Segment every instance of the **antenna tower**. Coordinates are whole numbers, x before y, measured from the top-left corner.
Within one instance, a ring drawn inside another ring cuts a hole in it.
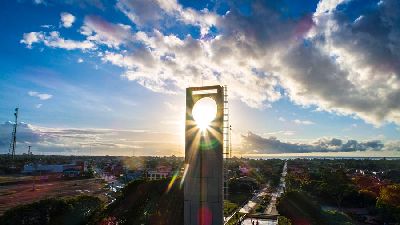
[[[15,121],[13,125],[13,128],[11,141],[9,150],[9,154],[11,154],[12,160],[13,163],[15,159],[16,137],[17,126],[18,118],[18,108],[15,108],[14,117],[15,115]]]

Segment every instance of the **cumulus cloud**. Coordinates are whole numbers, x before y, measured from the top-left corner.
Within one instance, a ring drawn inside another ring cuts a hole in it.
[[[23,39],[19,42],[25,44],[28,48],[32,48],[32,44],[35,43],[39,42],[39,41],[43,40],[44,36],[42,32],[31,32],[27,33],[24,33],[23,35]]]
[[[203,36],[208,33],[210,27],[216,23],[217,15],[205,9],[199,11],[189,8],[184,8],[175,0],[140,0],[136,1],[122,0],[117,2],[117,8],[121,10],[132,22],[141,27],[154,27],[161,28],[160,22],[168,21],[162,24],[165,27],[171,26],[175,22],[180,22],[184,24],[191,24],[200,27],[200,31]]]
[[[87,16],[84,21],[84,25],[82,26],[80,31],[83,35],[87,36],[87,40],[95,42],[99,44],[104,44],[110,47],[116,47],[129,41],[132,37],[131,28],[129,25],[109,23],[100,17],[94,16]]]
[[[303,105],[315,104],[327,111],[335,111],[342,114],[355,115],[373,124],[379,124],[385,121],[400,123],[400,63],[399,59],[400,29],[400,2],[391,0],[363,2],[358,0],[351,1],[332,1],[329,7],[324,6],[324,1],[320,2],[313,18],[315,25],[307,35],[310,46],[302,45],[293,46],[285,55],[282,61],[289,65],[282,71],[288,76],[285,76],[285,84],[293,100]],[[362,9],[353,10],[360,5]],[[355,11],[356,15],[348,16]]]
[[[262,108],[286,96],[295,104],[303,106],[314,106],[321,110],[343,115],[355,116],[376,125],[386,122],[400,123],[400,3],[395,0],[370,1],[366,3],[361,0],[321,0],[313,14],[288,19],[283,9],[276,4],[257,0],[248,2],[248,11],[244,12],[239,3],[229,2],[230,10],[221,16],[210,10],[197,10],[180,5],[176,0],[162,1],[157,0],[133,1],[119,0],[115,7],[125,14],[138,30],[134,32],[129,25],[108,22],[100,17],[87,16],[80,31],[86,40],[81,41],[67,40],[61,37],[58,32],[33,32],[24,34],[22,41],[29,49],[35,43],[42,43],[46,46],[69,49],[91,49],[100,51],[102,60],[124,69],[122,76],[128,80],[134,81],[155,92],[174,93],[181,92],[184,87],[205,84],[227,84],[230,88],[230,96],[239,99],[251,107]],[[200,38],[195,38],[187,33],[179,35],[167,30],[170,27],[186,29],[193,26],[200,30]],[[298,120],[293,122],[306,125],[312,123]],[[105,50],[99,50],[98,45],[107,46]],[[212,27],[216,29],[215,33],[210,32]]]
[[[30,96],[39,98],[41,100],[47,100],[53,97],[52,96],[51,94],[41,93],[34,91],[29,91],[28,94]]]
[[[388,151],[400,150],[398,143],[389,143],[387,147],[383,142],[379,140],[365,141],[361,142],[356,140],[343,140],[335,138],[329,139],[320,139],[314,142],[308,143],[304,143],[288,142],[282,141],[272,136],[268,138],[265,138],[253,133],[249,132],[247,136],[242,136],[243,138],[245,151],[253,151],[255,150],[259,153],[299,153],[322,152],[344,152],[367,151],[373,151],[390,150]]]
[[[42,43],[46,46],[56,48],[60,48],[68,50],[80,49],[82,50],[93,49],[97,48],[95,44],[88,40],[80,41],[65,39],[61,37],[59,32],[55,31],[53,31],[48,34],[44,32],[34,32],[26,33],[23,35],[23,39],[19,42],[26,44],[28,48],[31,48],[33,43]]]
[[[73,24],[75,20],[75,16],[71,14],[66,12],[62,12],[60,15],[61,19],[61,25],[66,28],[70,28]]]

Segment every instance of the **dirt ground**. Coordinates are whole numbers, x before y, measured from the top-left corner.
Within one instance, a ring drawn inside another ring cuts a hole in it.
[[[33,192],[33,178],[31,183],[24,183],[0,186],[0,215],[2,215],[6,210],[21,204],[25,204],[52,197],[66,197],[84,194],[88,195],[97,196],[103,200],[107,200],[106,194],[108,190],[104,188],[104,183],[102,179],[93,178],[93,179],[64,180],[50,181],[35,181],[35,189]]]

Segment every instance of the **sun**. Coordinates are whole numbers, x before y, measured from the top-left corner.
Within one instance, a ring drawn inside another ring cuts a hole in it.
[[[192,114],[197,126],[201,131],[205,131],[209,127],[211,123],[214,119],[216,115],[217,111],[217,106],[215,100],[209,97],[205,97],[197,101],[194,106],[192,110]]]

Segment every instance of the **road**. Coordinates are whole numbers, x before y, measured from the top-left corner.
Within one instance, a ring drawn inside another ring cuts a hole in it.
[[[265,214],[273,215],[277,215],[278,213],[277,209],[276,208],[276,204],[277,198],[279,198],[284,191],[286,185],[285,182],[285,178],[287,174],[287,162],[285,162],[281,176],[280,183],[276,191],[272,194],[270,202],[266,210],[265,209]]]
[[[274,193],[272,193],[270,202],[264,213],[270,215],[277,215],[279,214],[276,208],[277,198],[279,198],[284,191],[286,185],[285,182],[285,178],[287,174],[287,162],[285,162],[282,172],[281,176],[280,183],[277,189]],[[245,225],[253,225],[253,220],[255,225],[257,220],[259,225],[277,225],[278,221],[275,219],[261,219],[247,218],[240,224]]]

